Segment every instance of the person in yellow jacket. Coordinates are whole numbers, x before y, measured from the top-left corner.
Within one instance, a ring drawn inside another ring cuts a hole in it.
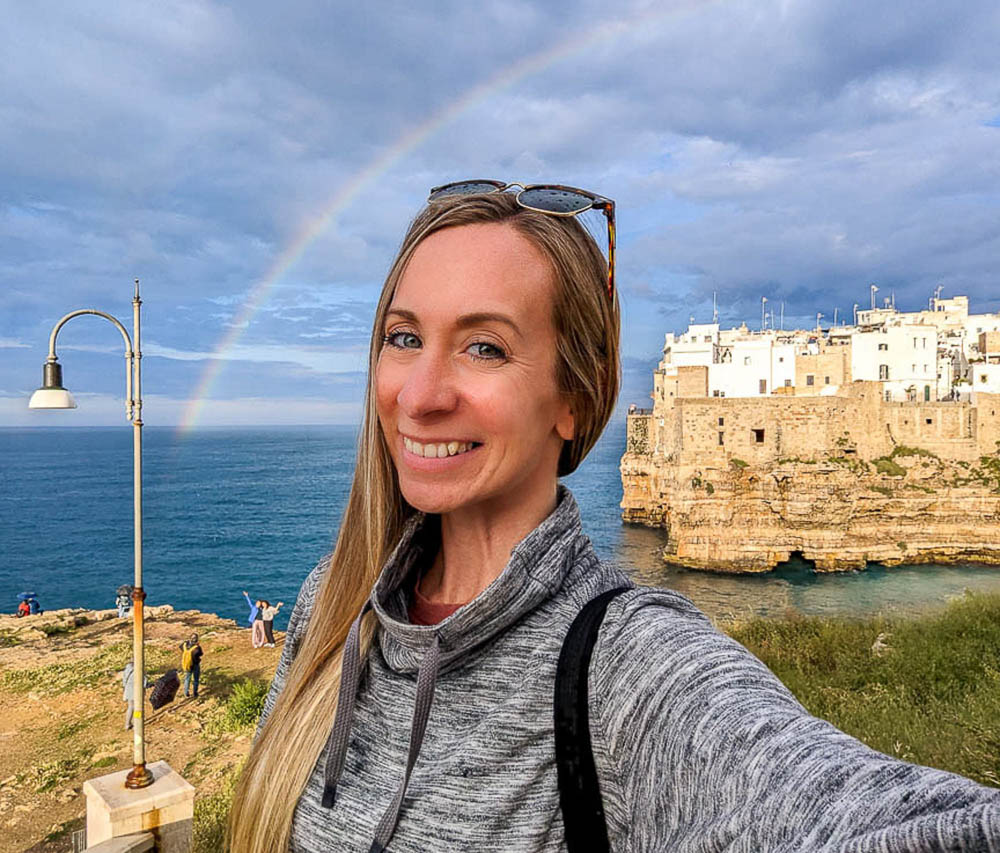
[[[200,662],[203,655],[203,651],[198,642],[198,635],[194,632],[190,638],[179,645],[182,653],[181,668],[183,675],[184,696],[190,696],[189,688],[193,685],[193,696],[197,699],[200,676]]]

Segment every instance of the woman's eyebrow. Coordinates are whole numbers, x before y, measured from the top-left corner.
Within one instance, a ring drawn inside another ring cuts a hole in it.
[[[517,335],[522,336],[520,328],[510,316],[499,312],[474,312],[461,315],[456,319],[455,324],[460,328],[465,328],[489,322],[500,322],[510,327]],[[409,322],[418,323],[418,317],[414,312],[400,308],[389,308],[387,315],[394,315]]]

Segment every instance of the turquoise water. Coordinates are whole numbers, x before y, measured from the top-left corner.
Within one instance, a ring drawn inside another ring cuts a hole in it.
[[[341,427],[206,429],[181,437],[167,428],[144,428],[144,574],[149,603],[198,609],[241,620],[247,614],[240,590],[289,605],[276,622],[281,629],[303,577],[332,544],[348,490],[354,457],[354,429]],[[114,428],[0,429],[0,607],[13,612],[20,591],[36,590],[44,607],[112,607],[115,587],[132,579],[132,464],[130,427]],[[643,583],[675,587],[712,616],[786,613],[862,615],[881,610],[912,612],[939,605],[966,589],[1000,591],[1000,569],[970,566],[877,568],[838,575],[814,575],[802,565],[762,576],[717,575],[665,566],[658,556],[664,532],[621,524],[618,506],[621,495],[618,462],[624,443],[624,425],[613,425],[577,473],[565,479],[580,503],[586,529],[601,557],[619,563]]]

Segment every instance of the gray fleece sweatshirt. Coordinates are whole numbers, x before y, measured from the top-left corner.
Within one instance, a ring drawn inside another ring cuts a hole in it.
[[[1000,851],[1000,792],[953,774],[902,762],[874,751],[807,712],[764,665],[740,645],[718,632],[684,596],[665,590],[635,588],[612,601],[598,638],[590,668],[590,722],[594,753],[613,851],[748,852],[753,851]],[[481,595],[436,626],[412,626],[407,620],[408,597],[416,574],[429,564],[439,544],[435,518],[419,516],[411,521],[373,590],[372,603],[381,628],[356,687],[353,718],[344,727],[344,758],[332,807],[322,805],[329,744],[320,757],[294,814],[292,851],[369,851],[388,810],[392,815],[386,849],[395,853],[438,851],[558,851],[566,849],[557,787],[553,727],[554,678],[559,651],[568,627],[584,603],[604,590],[631,584],[619,571],[599,561],[581,527],[575,499],[563,486],[553,513],[515,548],[504,572]],[[269,714],[312,615],[312,604],[326,566],[323,562],[306,579],[290,620],[284,648],[265,707]],[[415,706],[425,706],[426,731],[414,738],[415,761],[398,814],[391,809],[406,770]],[[425,682],[418,698],[417,673],[433,648],[437,664],[430,702]]]

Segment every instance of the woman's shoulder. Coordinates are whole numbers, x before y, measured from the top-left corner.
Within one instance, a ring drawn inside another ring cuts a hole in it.
[[[323,556],[306,577],[301,586],[289,620],[287,634],[294,637],[304,634],[306,628],[312,612],[317,594],[330,563],[332,554]]]

